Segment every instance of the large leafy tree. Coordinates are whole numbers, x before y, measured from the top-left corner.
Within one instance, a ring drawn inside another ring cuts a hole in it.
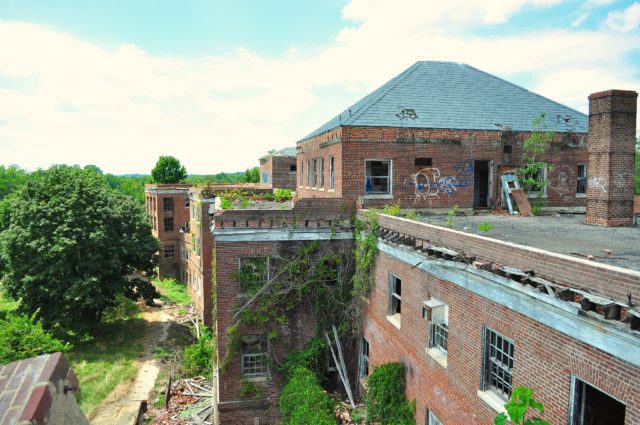
[[[157,183],[177,183],[183,181],[187,176],[186,168],[182,166],[179,160],[172,156],[160,156],[160,157],[155,166],[151,172],[153,181]]]
[[[40,308],[40,316],[47,327],[58,323],[65,327],[90,325],[100,320],[105,309],[113,304],[116,296],[122,294],[134,299],[142,297],[150,303],[157,294],[155,288],[142,277],[151,275],[157,263],[157,252],[161,246],[153,236],[143,208],[131,198],[120,194],[109,188],[103,176],[92,170],[66,166],[55,166],[47,170],[35,172],[23,188],[8,199],[11,204],[5,215],[7,226],[0,234],[0,263],[4,269],[3,290],[12,298],[21,300],[20,309],[30,315]]]

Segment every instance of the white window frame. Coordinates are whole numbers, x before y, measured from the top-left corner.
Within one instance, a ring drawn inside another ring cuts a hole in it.
[[[444,425],[430,409],[428,410],[427,421],[427,425]]]
[[[393,175],[393,161],[389,159],[365,159],[364,164],[364,195],[368,197],[381,197],[388,198],[393,196],[393,187],[392,183]],[[379,179],[386,177],[376,177],[367,175],[367,164],[372,162],[380,162],[388,164],[387,187],[387,191],[367,191],[367,184],[370,179],[378,178]]]
[[[324,166],[325,160],[322,156],[319,160],[319,188],[320,190],[324,190]]]
[[[312,187],[313,189],[317,189],[318,179],[318,159],[313,159],[312,164]]]

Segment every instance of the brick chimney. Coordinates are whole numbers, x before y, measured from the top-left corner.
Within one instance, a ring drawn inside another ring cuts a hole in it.
[[[633,91],[609,90],[589,95],[588,172],[586,216],[585,223],[606,226],[628,226],[633,224],[635,141],[637,93]]]

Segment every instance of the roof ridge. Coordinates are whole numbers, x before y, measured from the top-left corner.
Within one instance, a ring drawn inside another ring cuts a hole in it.
[[[509,81],[505,79],[467,64],[461,63],[462,65],[466,66],[493,78],[508,84],[514,87],[524,91],[551,102],[559,106],[570,110],[578,114],[586,117],[588,115],[575,109],[560,103],[559,102],[537,93],[527,89],[526,88]]]
[[[397,76],[390,80],[386,83],[381,86],[379,90],[383,88],[385,85],[389,84],[388,88],[382,92],[380,94],[375,101],[369,101],[354,114],[350,118],[349,116],[349,121],[352,121],[363,115],[365,113],[372,107],[380,101],[387,95],[396,87],[417,69],[421,63],[421,61],[417,61],[417,62]],[[391,83],[396,80],[393,84]]]

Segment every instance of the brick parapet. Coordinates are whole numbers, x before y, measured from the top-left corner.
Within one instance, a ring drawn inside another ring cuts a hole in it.
[[[433,244],[446,247],[470,255],[474,255],[487,260],[523,270],[533,270],[535,274],[573,288],[583,288],[605,297],[626,303],[629,294],[635,299],[640,299],[640,273],[635,271],[598,263],[521,245],[423,223],[402,218],[378,214],[378,220],[380,227],[428,241]],[[364,218],[363,211],[358,211],[358,216]]]

